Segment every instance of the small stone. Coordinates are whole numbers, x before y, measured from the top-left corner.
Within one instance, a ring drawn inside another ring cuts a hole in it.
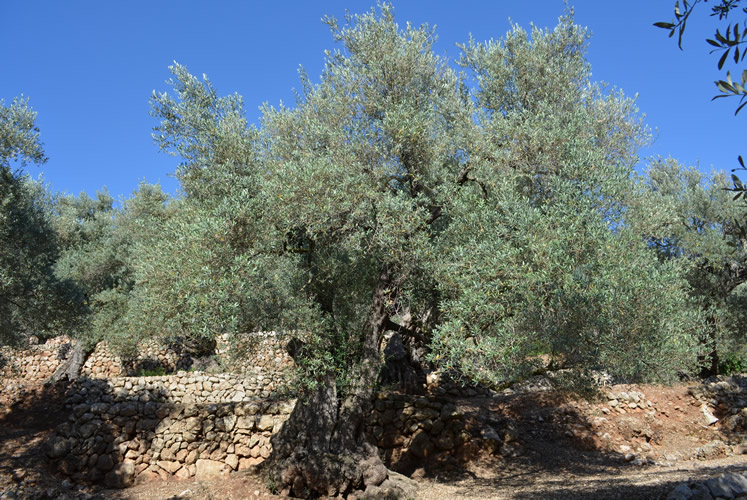
[[[157,465],[166,471],[170,474],[173,474],[179,470],[182,466],[179,462],[173,461],[167,461],[161,460],[157,462]]]
[[[747,495],[747,478],[743,475],[736,473],[729,473],[722,476],[724,482],[729,488],[731,490],[735,497],[739,497]]]
[[[679,485],[666,496],[667,500],[689,500],[692,496],[692,492],[686,483],[683,483]]]
[[[703,404],[700,409],[700,410],[704,417],[706,425],[711,425],[719,421],[719,419],[715,417],[707,406],[707,405]]]
[[[236,429],[243,430],[250,430],[254,428],[254,419],[246,416],[241,416],[237,418],[235,425]]]
[[[374,457],[375,458],[368,459],[361,462],[361,467],[363,475],[363,481],[366,486],[377,486],[384,482],[387,478],[388,473],[386,468],[381,461]]]
[[[221,419],[216,419],[216,426],[220,430],[227,432],[232,431],[237,421],[237,417],[233,415],[227,415]]]
[[[434,446],[427,433],[423,431],[419,431],[414,437],[409,447],[409,451],[415,456],[419,458],[424,458],[430,456],[434,450]]]
[[[263,462],[263,459],[258,457],[259,458],[240,458],[238,465],[238,469],[239,471],[248,469]]]
[[[228,454],[225,459],[225,463],[234,470],[237,470],[238,466],[239,460],[238,456],[235,454]]]
[[[48,457],[55,459],[60,458],[70,453],[72,446],[71,440],[63,438],[58,437],[52,444],[48,452]]]
[[[714,440],[700,447],[696,450],[696,455],[698,459],[705,460],[714,458],[725,455],[726,447],[722,441],[718,440]]]
[[[188,467],[182,467],[174,473],[174,475],[177,479],[181,480],[185,480],[190,478],[190,473],[188,469]],[[179,496],[178,498],[190,498],[184,496],[184,492],[182,492]]]
[[[274,418],[270,415],[263,415],[260,419],[256,424],[257,430],[262,431],[269,431],[273,429],[274,425]]]
[[[192,465],[193,463],[194,465],[197,460],[198,455],[198,451],[193,449],[187,454],[185,460],[184,458],[184,463],[187,465]]]
[[[436,439],[435,443],[437,448],[444,450],[451,450],[455,446],[454,440],[451,436],[447,435],[442,435]]]
[[[114,463],[110,454],[106,454],[99,456],[96,465],[97,469],[103,472],[106,472],[110,470],[114,467]]]

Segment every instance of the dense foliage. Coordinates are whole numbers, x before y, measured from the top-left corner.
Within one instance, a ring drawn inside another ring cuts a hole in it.
[[[121,350],[133,349],[132,321],[143,323],[128,313],[131,306],[134,281],[133,274],[138,265],[133,260],[133,246],[147,242],[152,232],[153,221],[163,214],[167,198],[158,185],[143,184],[123,203],[121,208],[115,208],[113,198],[104,190],[98,193],[95,199],[83,193],[78,196],[62,196],[58,198],[53,220],[61,253],[55,265],[55,273],[59,278],[76,282],[83,293],[90,311],[77,332],[89,347],[101,340],[108,340]]]
[[[430,50],[434,34],[427,27],[398,29],[387,7],[380,14],[348,18],[345,28],[327,20],[343,50],[329,54],[322,81],[314,86],[305,77],[296,108],[265,108],[260,129],[247,127],[239,96],[219,97],[208,81],[201,82],[179,65],[172,68],[174,93],[153,95],[154,114],[162,120],[155,137],[162,148],[185,159],[178,172],[186,195],[177,205],[174,217],[160,226],[164,236],[147,249],[149,266],[138,276],[148,287],[158,331],[209,338],[217,332],[272,328],[296,337],[305,347],[301,362],[311,383],[330,372],[349,376],[359,362],[372,295],[385,273],[389,328],[434,339],[431,359],[482,381],[499,382],[528,368],[529,354],[549,351],[568,366],[605,369],[633,378],[665,378],[693,366],[703,328],[702,311],[689,300],[684,266],[677,260],[659,260],[645,238],[629,221],[641,195],[632,177],[636,150],[648,137],[632,100],[591,81],[585,53],[588,34],[565,16],[554,30],[528,33],[517,27],[502,42],[468,43],[460,62],[477,84],[475,89]]]
[[[169,202],[158,186],[143,185],[117,208],[108,194],[53,197],[40,186],[3,167],[36,206],[36,212],[19,200],[11,205],[46,228],[45,275],[77,298],[78,332],[92,342],[105,338],[124,349],[151,335],[189,343],[196,352],[208,350],[215,335],[271,328],[295,338],[303,348],[299,361],[310,384],[333,372],[344,382],[359,361],[374,291],[385,275],[387,327],[431,344],[431,361],[485,382],[497,383],[532,369],[531,354],[548,353],[561,365],[608,370],[630,378],[666,378],[688,369],[717,343],[727,352],[739,344],[737,318],[720,319],[739,288],[713,269],[738,269],[742,240],[723,237],[738,210],[725,194],[705,209],[684,178],[696,174],[664,162],[655,163],[642,181],[633,176],[637,149],[649,139],[633,100],[590,79],[591,69],[585,57],[588,33],[564,16],[554,30],[514,28],[503,40],[464,44],[459,73],[431,50],[434,34],[429,27],[399,29],[388,6],[379,13],[327,21],[341,50],[329,53],[321,82],[315,85],[303,74],[296,107],[265,108],[260,126],[248,126],[240,95],[220,96],[208,80],[199,80],[178,64],[173,67],[172,92],[152,95],[153,114],[161,121],[153,136],[162,150],[183,159],[177,171],[184,195]],[[25,100],[17,102],[7,129],[4,157],[39,162],[44,159]],[[705,210],[705,230],[687,230],[687,210]],[[722,184],[706,190],[714,197]]]
[[[35,114],[28,105],[28,101],[21,98],[6,106],[0,100],[0,343],[13,343],[28,335],[49,336],[66,332],[76,327],[84,309],[80,292],[75,282],[57,279],[53,268],[59,254],[57,235],[52,225],[53,199],[41,182],[33,180],[22,171],[28,163],[42,164],[46,161],[38,130],[34,127]]]
[[[663,260],[680,261],[685,265],[685,277],[690,286],[690,295],[693,305],[705,313],[706,327],[702,341],[710,350],[704,372],[716,373],[719,369],[720,354],[737,359],[747,359],[746,343],[747,321],[744,312],[747,307],[747,240],[739,223],[747,214],[747,206],[733,200],[728,190],[729,182],[723,173],[713,174],[710,178],[694,168],[685,169],[671,159],[650,164],[645,181],[649,190],[647,203],[652,207],[656,206],[658,214],[656,224],[649,229],[650,240]]]

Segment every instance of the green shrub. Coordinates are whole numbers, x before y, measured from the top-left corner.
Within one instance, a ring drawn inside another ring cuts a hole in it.
[[[161,376],[166,375],[166,370],[162,367],[157,367],[152,369],[144,369],[142,368],[137,371],[137,377],[148,377]]]
[[[719,363],[719,373],[726,375],[728,375],[747,372],[747,355],[735,353],[728,353],[722,357]]]

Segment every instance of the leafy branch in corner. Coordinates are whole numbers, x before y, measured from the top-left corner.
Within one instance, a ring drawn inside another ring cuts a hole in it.
[[[705,41],[714,48],[711,52],[721,53],[717,66],[721,71],[731,55],[735,64],[743,63],[747,52],[744,46],[747,41],[747,19],[732,24],[728,23],[723,33],[717,28],[713,38],[709,38]],[[678,46],[682,50],[682,42],[687,23],[697,4],[709,0],[695,0],[691,2],[683,0],[681,8],[679,0],[675,2],[674,11],[675,20],[668,22],[655,22],[654,26],[668,30],[670,38],[678,33]],[[739,104],[736,109],[735,114],[747,105],[747,68],[741,72],[741,82],[737,82],[732,79],[731,72],[727,71],[726,79],[714,81],[721,94],[716,95],[713,99],[728,97],[739,97]],[[740,10],[747,15],[747,7],[740,8],[741,0],[722,0],[712,7],[711,17],[717,17],[721,21],[728,19],[729,14],[734,10]]]

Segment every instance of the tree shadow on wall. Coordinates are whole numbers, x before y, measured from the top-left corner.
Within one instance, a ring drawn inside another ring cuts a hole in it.
[[[70,387],[67,399],[74,417],[56,427],[55,435],[49,440],[47,450],[57,472],[69,477],[75,483],[101,483],[114,488],[128,486],[134,476],[134,463],[122,467],[130,451],[139,453],[150,449],[159,423],[174,410],[175,404],[168,402],[166,387],[135,386],[131,389],[115,388],[105,379],[80,378]]]
[[[702,403],[706,401],[719,421],[715,424],[726,441],[736,444],[741,444],[747,432],[747,410],[745,410],[745,400],[747,400],[747,374],[736,374],[729,376],[710,377],[704,380],[697,386],[693,387],[689,390],[690,394]]]
[[[599,438],[592,423],[594,419],[576,408],[561,395],[549,393],[463,398],[455,401],[464,416],[464,429],[470,437],[449,451],[440,451],[436,447],[430,455],[423,457],[422,448],[382,450],[387,466],[401,473],[416,478],[428,478],[436,482],[455,486],[457,495],[487,498],[500,494],[513,498],[585,499],[614,498],[663,498],[681,482],[682,472],[675,469],[658,472],[655,480],[642,481],[640,476],[650,464],[636,465],[626,462],[622,453],[610,450]],[[627,439],[631,442],[656,444],[660,437],[655,428],[633,426]],[[735,470],[718,466],[705,467],[699,473],[707,476]]]
[[[16,383],[6,380],[2,393],[2,402],[4,407],[0,413],[0,474],[10,478],[17,482],[23,481],[30,484],[39,483],[59,483],[50,473],[52,470],[46,457],[48,442],[56,427],[67,420],[70,413],[64,405],[69,382],[63,381],[54,384],[36,385],[21,381]]]

